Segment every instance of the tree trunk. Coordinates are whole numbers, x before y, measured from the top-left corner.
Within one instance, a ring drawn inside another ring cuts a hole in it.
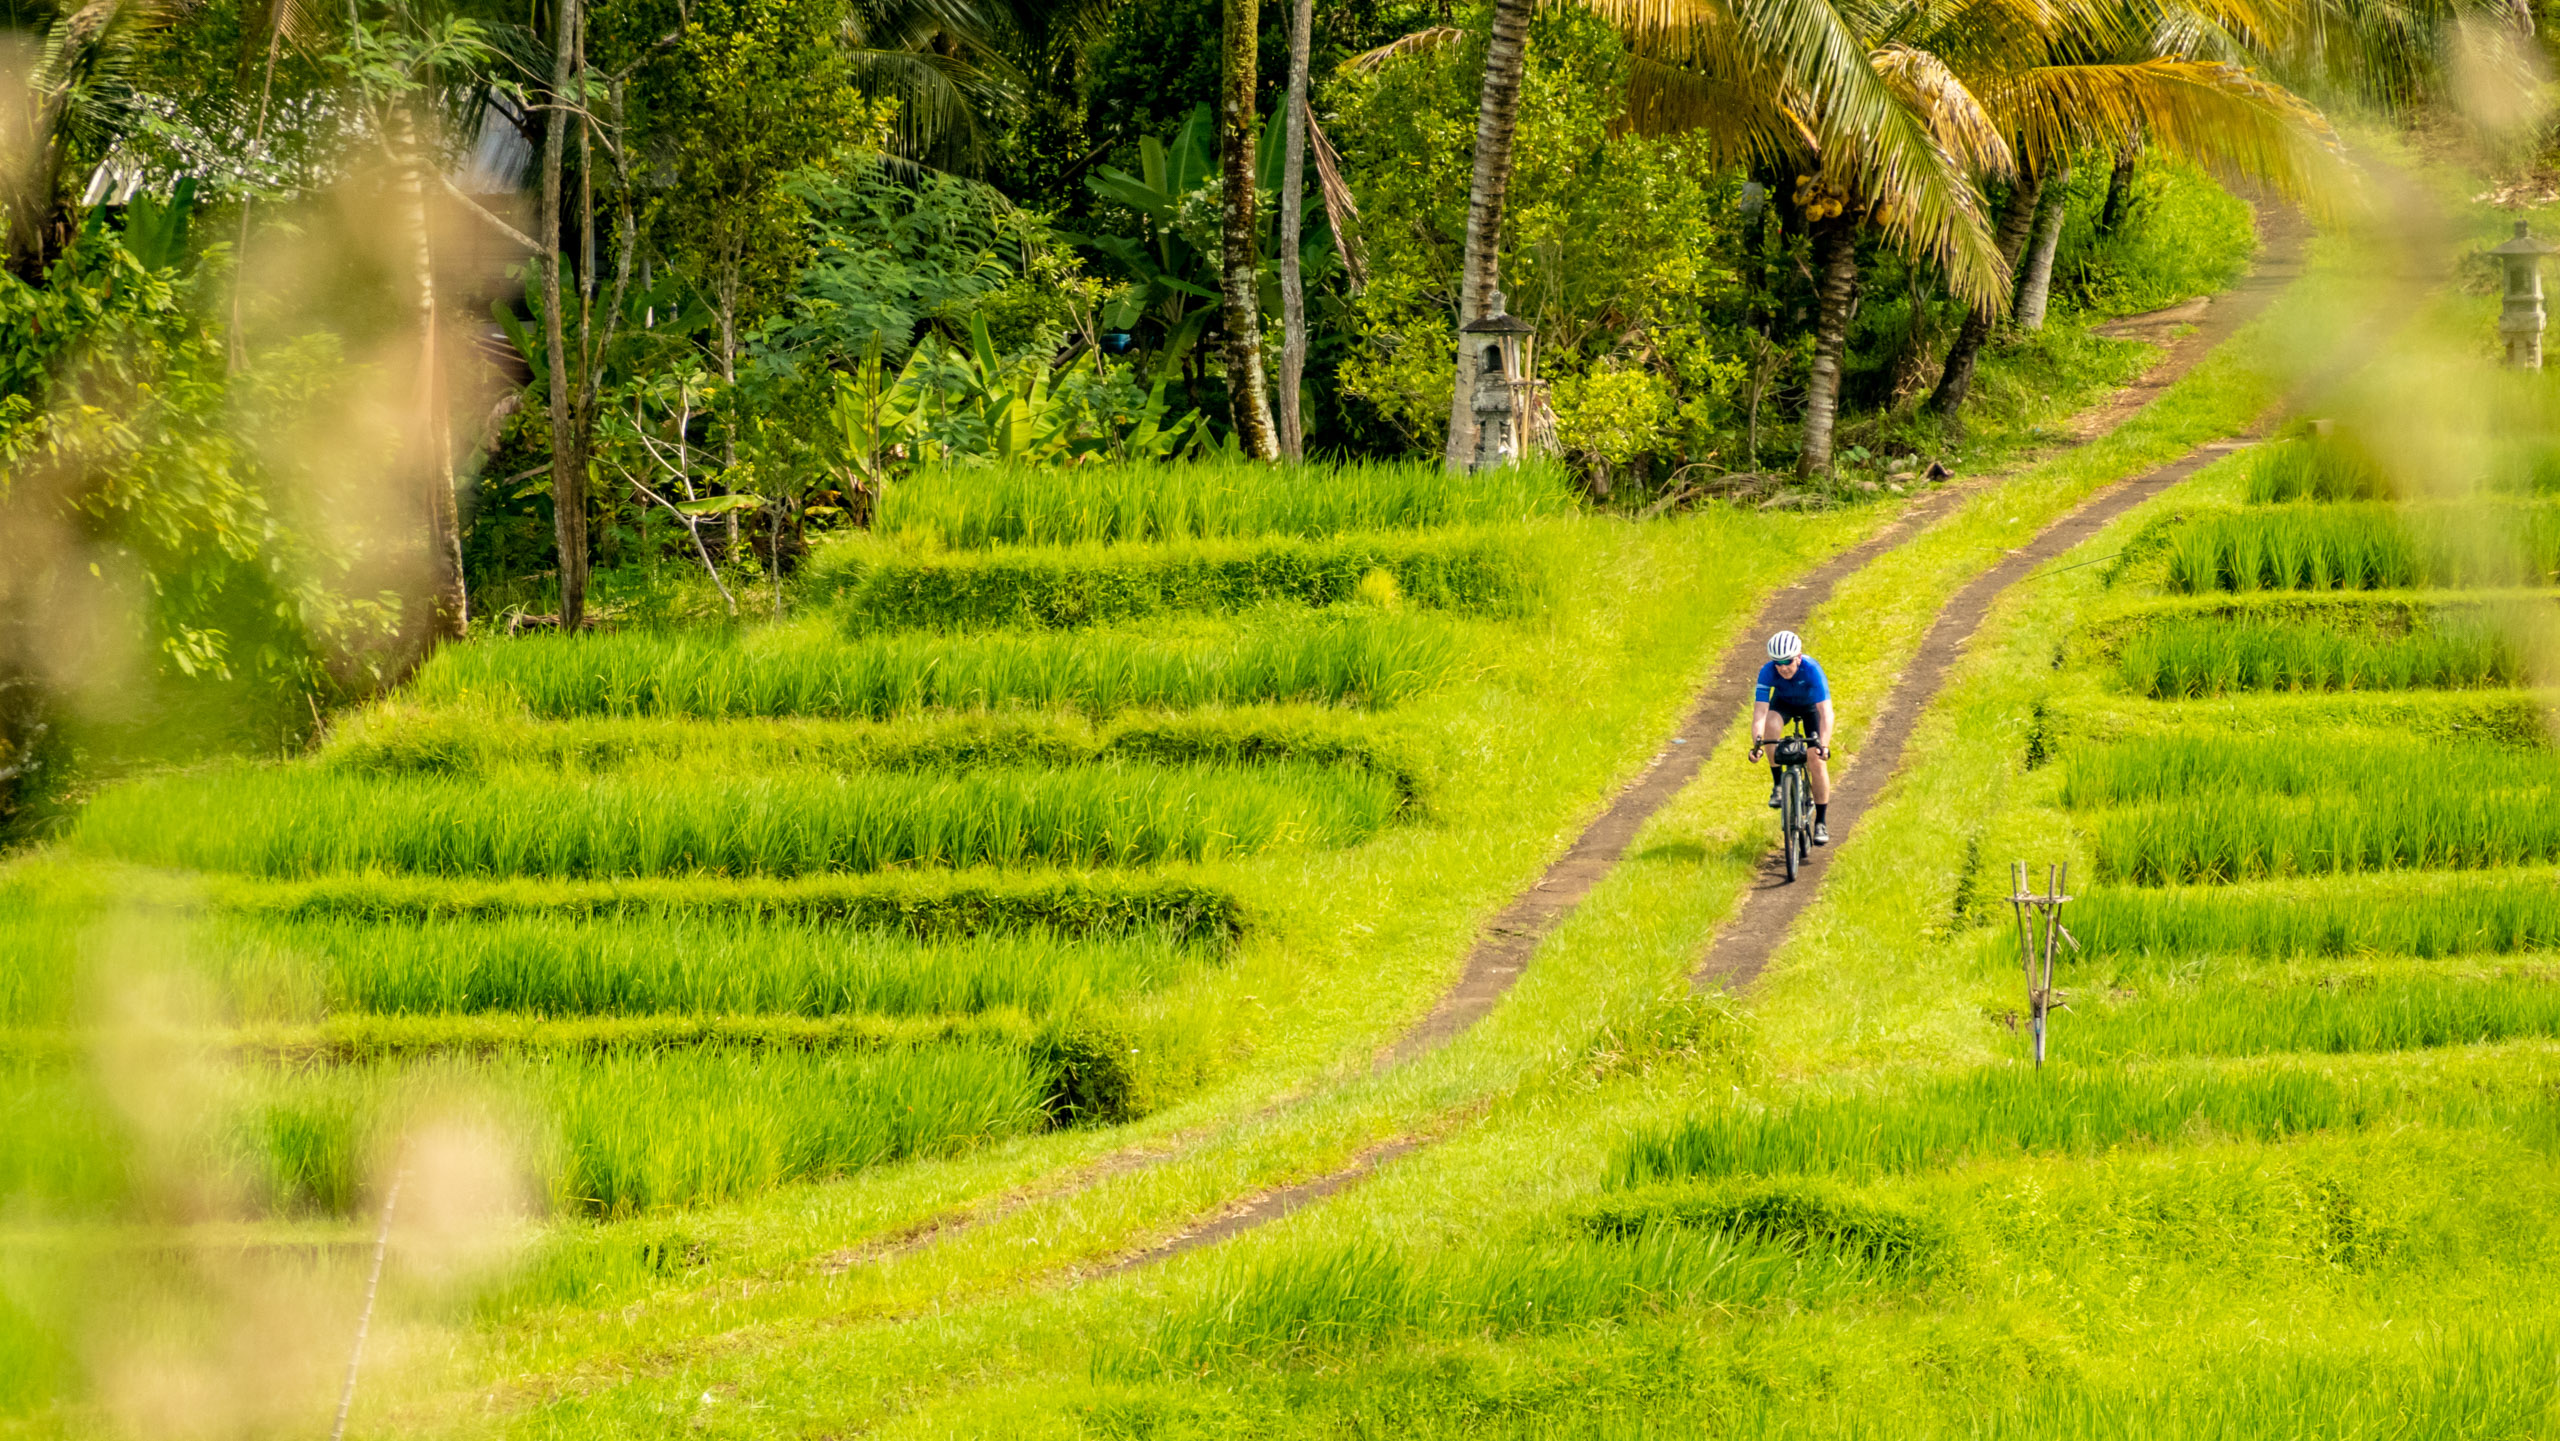
[[[2012,319],[2015,328],[2032,333],[2042,329],[2048,307],[2052,268],[2060,234],[2068,209],[2067,184],[2072,172],[2066,163],[2045,188],[2045,200],[2032,241],[2018,274]]]
[[[1246,455],[1263,460],[1277,460],[1279,453],[1262,359],[1259,302],[1259,232],[1256,195],[1258,138],[1257,109],[1258,0],[1225,0],[1220,154],[1223,198],[1222,286],[1227,344],[1226,368],[1235,433]]]
[[[1525,59],[1526,33],[1536,0],[1496,0],[1481,90],[1457,321],[1460,331],[1485,315],[1498,282],[1498,252]],[[1474,371],[1462,342],[1457,348],[1445,466],[1462,471],[1472,465],[1477,437],[1472,403]]]
[[[1971,308],[1948,354],[1937,387],[1922,408],[1931,414],[1954,416],[1968,394],[1980,352],[1997,320],[1996,314],[1983,306]],[[2005,266],[2014,269],[2039,209],[2043,180],[2031,171],[2022,171],[2005,201],[1995,229],[1995,239]]]
[[[2114,232],[2124,216],[2142,147],[2141,137],[2137,134],[2119,149],[2111,169],[2106,197],[2096,226],[2097,233],[2103,236]]]
[[[51,256],[49,242],[59,235],[60,174],[65,155],[60,129],[98,42],[118,12],[123,0],[90,0],[54,26],[45,41],[48,53],[29,79],[23,100],[26,129],[20,139],[22,152],[0,169],[0,204],[5,204],[8,220],[8,268],[32,285],[41,285]]]
[[[1294,0],[1291,10],[1284,138],[1284,166],[1280,192],[1279,251],[1284,330],[1277,397],[1278,442],[1281,455],[1292,462],[1304,458],[1304,428],[1301,388],[1308,349],[1304,286],[1300,250],[1303,226],[1305,149],[1307,145],[1308,95],[1313,0]]]
[[[416,320],[419,330],[418,408],[414,423],[425,452],[423,471],[431,585],[426,644],[464,637],[468,623],[467,597],[463,574],[451,444],[440,348],[440,325],[426,197],[430,164],[408,104],[404,101],[389,106],[390,140],[397,156],[400,202],[410,241]]]
[[[1817,305],[1815,343],[1808,389],[1803,442],[1796,473],[1805,478],[1830,469],[1846,336],[1855,296],[1857,218],[1852,212],[1818,223],[1812,236]]]
[[[564,336],[560,242],[563,172],[568,116],[564,105],[573,83],[581,0],[557,0],[555,60],[542,157],[539,237],[545,298],[546,356],[549,368],[552,485],[560,594],[560,626],[564,633],[576,634],[583,626],[588,564],[585,501],[586,441],[571,394],[572,364]]]

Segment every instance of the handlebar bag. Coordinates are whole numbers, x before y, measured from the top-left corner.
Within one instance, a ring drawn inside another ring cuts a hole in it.
[[[1804,738],[1791,736],[1782,738],[1777,742],[1775,755],[1778,764],[1790,766],[1805,764],[1808,754],[1808,743]]]

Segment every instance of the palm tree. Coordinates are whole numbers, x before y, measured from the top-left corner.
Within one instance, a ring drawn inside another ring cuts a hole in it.
[[[1224,0],[1219,159],[1222,179],[1222,290],[1227,377],[1236,437],[1248,455],[1268,461],[1280,457],[1262,360],[1260,312],[1260,232],[1256,211],[1260,128],[1256,105],[1259,0]]]
[[[1860,226],[1874,224],[1899,246],[1934,260],[1960,298],[1999,305],[2007,271],[1992,242],[1970,172],[2007,169],[2006,151],[1948,68],[1912,45],[1882,47],[1831,0],[1584,0],[1627,34],[1637,60],[1628,106],[1631,123],[1656,131],[1701,129],[1731,158],[1775,165],[1803,178],[1807,213],[1819,218],[1813,235],[1820,307],[1803,468],[1827,467],[1841,356],[1855,285],[1855,243]],[[1459,309],[1461,326],[1480,316],[1494,286],[1529,7],[1523,0],[1497,0],[1482,92]],[[1463,467],[1474,447],[1464,362],[1455,378],[1447,464]]]
[[[2137,134],[2149,145],[2222,172],[2247,175],[2301,198],[2342,192],[2350,184],[2326,121],[2307,102],[2238,63],[2250,44],[2246,32],[2191,11],[2145,6],[2112,17],[2113,33],[2082,31],[2055,37],[2043,56],[1982,80],[1979,93],[2015,147],[2027,176],[2067,176],[2072,153],[2091,148],[2118,150]],[[2035,211],[2035,182],[2014,189],[2002,221],[2003,250],[2018,266],[2016,297],[2021,326],[2034,329],[2049,290],[2053,248],[2047,236],[2060,225],[2058,197],[2033,247],[2020,254],[2024,215]],[[1967,394],[1978,356],[1996,318],[1977,306],[1959,333],[1926,409],[1945,416],[1955,413]],[[2127,55],[2128,39],[2151,53]]]

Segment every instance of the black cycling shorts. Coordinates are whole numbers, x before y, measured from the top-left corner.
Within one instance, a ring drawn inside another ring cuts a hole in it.
[[[1782,726],[1787,722],[1801,722],[1805,733],[1809,737],[1819,737],[1819,720],[1816,708],[1809,706],[1793,706],[1772,702],[1769,707],[1771,713],[1780,719]]]

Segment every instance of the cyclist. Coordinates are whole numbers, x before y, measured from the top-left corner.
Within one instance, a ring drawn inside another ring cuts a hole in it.
[[[1805,653],[1798,634],[1783,630],[1768,638],[1768,660],[1759,671],[1755,686],[1750,759],[1757,763],[1764,748],[1777,740],[1789,721],[1801,721],[1814,742],[1806,767],[1814,805],[1813,844],[1827,846],[1828,757],[1834,721],[1833,707],[1826,679],[1819,665]],[[1782,771],[1773,763],[1770,807],[1781,805]]]

